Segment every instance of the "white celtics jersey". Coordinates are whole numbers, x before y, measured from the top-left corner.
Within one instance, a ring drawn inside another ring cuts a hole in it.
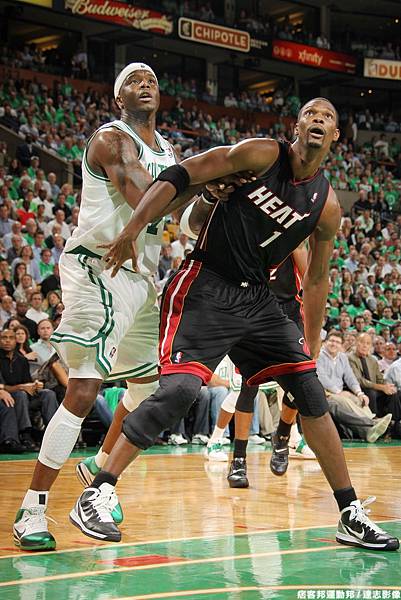
[[[90,168],[87,161],[85,151],[82,164],[83,187],[78,226],[66,243],[65,252],[70,253],[88,254],[92,256],[102,256],[106,251],[97,245],[111,242],[116,238],[130,219],[134,212],[124,198],[107,177],[96,174]],[[155,136],[160,149],[156,151],[147,146],[142,140],[125,122],[118,120],[104,125],[100,129],[116,127],[129,135],[134,141],[138,149],[138,157],[141,163],[154,179],[165,169],[176,162],[171,145],[155,131]],[[152,274],[157,270],[163,229],[163,219],[159,223],[151,224],[141,232],[137,240],[139,272],[144,275]],[[125,262],[123,268],[132,271],[132,265],[130,260]]]

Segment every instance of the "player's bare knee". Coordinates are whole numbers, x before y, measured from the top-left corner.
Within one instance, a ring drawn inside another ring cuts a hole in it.
[[[93,406],[102,382],[101,380],[93,379],[79,379],[77,378],[69,380],[65,398],[63,402],[65,408],[73,414],[79,417],[84,417],[89,413]]]
[[[306,372],[296,373],[289,376],[285,376],[278,378],[279,383],[287,393],[289,400],[292,401],[302,417],[310,417],[314,418],[321,417],[327,413],[329,409],[324,389],[317,377],[316,370]]]

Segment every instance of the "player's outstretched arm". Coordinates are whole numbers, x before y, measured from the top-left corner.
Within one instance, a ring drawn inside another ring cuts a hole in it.
[[[126,260],[132,258],[134,270],[136,266],[136,255],[135,242],[141,230],[148,224],[177,209],[187,201],[189,197],[185,193],[189,186],[202,184],[242,171],[252,171],[258,175],[268,170],[277,159],[279,150],[277,141],[264,139],[254,139],[244,141],[232,147],[221,147],[213,149],[185,160],[181,165],[175,165],[165,170],[147,191],[138,205],[133,216],[114,243],[108,246],[108,251],[105,257],[109,266],[113,268],[112,277]]]
[[[180,220],[180,227],[190,238],[197,239],[205,221],[211,211],[217,202],[225,202],[229,200],[230,194],[247,183],[254,181],[256,178],[252,172],[244,172],[235,174],[207,183],[202,193],[193,201],[186,206],[175,212],[175,214]]]
[[[132,220],[127,226],[132,235],[137,235],[145,225],[177,209],[187,201],[188,196],[182,195],[182,190],[177,190],[177,183],[181,184],[185,187],[203,185],[214,180],[223,178],[232,174],[250,170],[257,175],[264,173],[277,159],[279,150],[277,142],[270,139],[251,139],[239,143],[233,146],[214,148],[185,160],[178,166],[185,170],[180,175],[184,179],[174,184],[166,180],[169,174],[177,170],[177,166],[170,167],[161,174],[144,196]]]
[[[312,357],[317,358],[320,348],[320,336],[328,293],[329,275],[329,263],[333,247],[333,241],[340,224],[340,207],[334,191],[330,188],[328,199],[320,217],[317,227],[309,239],[309,252],[307,268],[303,280],[303,299],[305,335],[305,339],[309,347]]]

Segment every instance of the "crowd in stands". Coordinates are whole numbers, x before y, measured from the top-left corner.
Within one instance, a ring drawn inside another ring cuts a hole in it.
[[[74,78],[85,79],[89,79],[88,59],[87,54],[80,45],[72,55],[71,50],[67,47],[72,45],[67,43],[64,45],[44,51],[42,51],[38,45],[33,44],[20,47],[0,46],[0,64],[15,68],[19,68],[55,74],[67,74]]]
[[[368,40],[356,38],[350,41],[350,47],[351,51],[359,53],[368,58],[379,58],[389,60],[401,60],[401,46],[399,43],[391,42],[379,42],[376,40]]]
[[[85,141],[99,125],[119,117],[114,102],[90,89],[85,93],[78,93],[66,77],[51,90],[33,80],[29,82],[5,81],[0,88],[0,122],[19,134],[20,141],[14,157],[0,137],[0,330],[0,450],[37,449],[41,433],[63,397],[67,380],[66,367],[53,352],[49,338],[60,319],[63,308],[58,265],[65,241],[77,225],[80,205],[79,174]],[[401,148],[397,138],[382,134],[361,146],[357,144],[358,128],[374,129],[378,117],[368,118],[369,111],[351,116],[344,110],[340,115],[343,137],[333,148],[324,166],[326,175],[335,189],[353,191],[358,196],[349,215],[344,213],[331,260],[330,287],[324,331],[328,334],[328,355],[335,354],[330,340],[337,331],[337,351],[351,352],[350,363],[357,381],[349,391],[360,402],[369,403],[371,414],[364,416],[371,421],[362,437],[372,440],[372,428],[378,429],[377,419],[388,419],[391,433],[396,436],[401,416],[399,396],[401,388],[401,307]],[[195,98],[192,110],[185,110],[179,97],[172,110],[160,112],[158,129],[173,145],[179,157],[185,158],[213,145],[232,144],[249,137],[273,136],[291,139],[292,131],[287,129],[280,110],[272,129],[266,130],[255,121],[227,117],[216,119],[197,108]],[[182,423],[170,434],[174,444],[190,439],[203,444],[218,414],[215,408],[229,388],[226,378],[204,390],[187,423]],[[158,272],[154,280],[159,292],[193,245],[179,230],[178,224],[172,220],[166,224]],[[37,147],[45,148],[71,162],[75,173],[74,186],[42,168],[37,153]],[[97,413],[105,427],[111,422],[112,410],[122,393],[122,389],[106,388],[98,398]],[[171,85],[197,93],[195,84],[163,76],[160,81],[163,93],[168,93]],[[378,361],[365,365],[361,358],[371,357],[370,347],[366,353],[358,336],[367,333]],[[361,431],[348,424],[344,433],[361,436]],[[338,415],[338,399],[332,398],[333,416]],[[17,432],[13,440],[5,437],[4,430]],[[341,396],[343,389],[327,390],[333,396]],[[252,435],[259,436],[256,424]]]
[[[399,118],[396,118],[391,112],[383,113],[373,113],[368,109],[356,111],[352,115],[348,115],[348,119],[352,118],[352,123],[349,123],[353,129],[352,137],[356,139],[358,130],[379,131],[383,131],[389,133],[396,133],[401,131],[401,124]],[[387,156],[390,153],[386,152]],[[377,139],[373,141],[376,143]]]

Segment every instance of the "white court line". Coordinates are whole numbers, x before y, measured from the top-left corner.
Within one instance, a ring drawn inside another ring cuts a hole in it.
[[[167,538],[155,540],[133,542],[94,544],[93,546],[85,548],[81,547],[56,551],[32,552],[21,552],[16,549],[16,553],[0,556],[0,560],[18,557],[40,556],[60,554],[75,552],[91,552],[95,549],[100,549],[116,548],[145,545],[181,542],[203,540],[209,540],[233,537],[260,535],[272,533],[276,533],[312,530],[315,529],[322,529],[333,528],[337,526],[337,518],[335,524],[329,524],[279,529],[271,529],[233,533],[212,534],[205,536],[200,536],[173,538]],[[401,522],[401,519],[386,519],[382,520],[376,520],[375,523],[394,523]],[[338,544],[337,548],[344,547]]]
[[[116,567],[105,569],[70,573],[27,579],[0,582],[0,588],[5,587],[24,585],[54,581],[91,577],[94,576],[134,571],[153,570],[162,568],[179,567],[190,565],[222,562],[229,561],[267,557],[300,554],[323,552],[340,549],[337,543],[336,545],[313,548],[263,552],[264,553],[254,553],[206,558],[185,560],[185,559],[173,562],[158,564],[127,567]],[[344,547],[344,549],[350,551],[354,547]]]

